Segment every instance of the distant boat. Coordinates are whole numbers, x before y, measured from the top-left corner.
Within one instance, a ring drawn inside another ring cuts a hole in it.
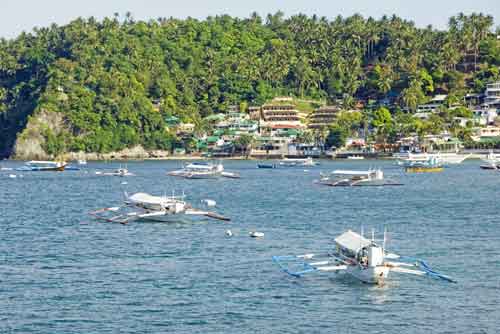
[[[399,164],[407,162],[424,162],[430,159],[435,159],[443,165],[449,165],[460,164],[464,161],[471,156],[471,154],[465,155],[460,155],[456,153],[411,153],[401,154],[394,155],[399,158]]]
[[[87,165],[87,161],[85,159],[81,159],[77,161],[78,165]]]
[[[136,193],[132,195],[125,194],[126,198],[123,206],[119,207],[113,207],[100,209],[90,213],[89,214],[99,220],[124,224],[135,221],[158,222],[182,222],[190,220],[196,217],[208,217],[214,219],[225,221],[229,221],[230,219],[214,212],[206,211],[193,208],[190,204],[184,201],[184,196],[155,196],[145,193]]]
[[[319,182],[320,184],[337,187],[342,186],[369,186],[398,185],[402,185],[395,183],[385,183],[383,171],[380,169],[370,169],[366,171],[344,170],[336,170],[331,173],[327,175],[323,175]]]
[[[230,172],[225,171],[223,166],[220,162],[216,164],[212,163],[200,162],[194,162],[184,166],[182,169],[173,171],[167,173],[167,175],[181,177],[189,179],[207,179],[223,177],[230,178],[240,178],[240,175],[238,173]]]
[[[111,172],[96,172],[96,175],[111,176],[125,177],[128,176],[135,176],[135,174],[131,173],[127,168],[123,168],[121,167],[116,170]]]
[[[25,164],[26,165],[16,169],[18,171],[64,171],[67,165],[65,162],[45,161],[30,161],[25,163]]]
[[[414,160],[406,160],[400,163],[404,168],[406,172],[413,173],[441,172],[444,168],[442,162],[436,157],[430,157],[424,160],[422,159]]]
[[[319,165],[319,163],[315,161],[310,157],[306,158],[298,158],[294,159],[288,158],[282,159],[279,163],[280,166],[288,167],[305,166],[314,166]]]
[[[259,163],[258,165],[257,163],[257,168],[262,169],[274,169],[278,167],[276,164],[269,164],[263,163]]]
[[[348,158],[346,159],[353,160],[364,160],[364,157],[359,155],[351,155],[346,157]]]

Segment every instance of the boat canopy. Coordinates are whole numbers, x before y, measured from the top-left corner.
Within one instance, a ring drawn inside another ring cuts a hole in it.
[[[154,205],[160,205],[166,202],[166,198],[164,197],[155,196],[144,193],[137,193],[128,197],[129,200],[136,203],[140,203]]]
[[[336,244],[342,248],[356,253],[363,248],[371,245],[372,241],[367,239],[360,235],[350,230],[342,234],[335,239]]]

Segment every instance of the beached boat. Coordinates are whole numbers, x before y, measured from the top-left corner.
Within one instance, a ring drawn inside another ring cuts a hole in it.
[[[167,175],[181,177],[189,179],[207,179],[223,177],[230,178],[238,178],[241,176],[237,173],[225,171],[223,166],[220,162],[216,164],[212,163],[200,162],[193,162],[184,166],[182,169],[173,171],[167,173]]]
[[[125,192],[125,200],[123,205],[119,207],[104,208],[88,213],[99,220],[124,224],[135,221],[164,222],[183,222],[195,220],[197,218],[211,218],[225,221],[229,221],[230,219],[214,212],[207,211],[194,208],[184,200],[185,196],[155,196],[145,193],[136,193],[130,196]]]
[[[289,167],[295,167],[314,166],[319,165],[319,163],[315,161],[310,157],[306,158],[298,158],[294,159],[288,158],[282,159],[279,163],[280,166]]]
[[[319,182],[319,183],[330,186],[366,186],[370,185],[373,186],[377,185],[380,186],[384,185],[388,185],[390,183],[385,183],[383,171],[380,169],[370,169],[366,171],[348,170],[336,170],[327,175],[323,174]]]
[[[423,260],[414,258],[401,256],[387,251],[385,247],[386,241],[386,233],[384,233],[384,238],[381,245],[374,241],[373,231],[371,240],[363,236],[350,230],[335,238],[335,248],[324,253],[318,254],[311,254],[284,256],[274,256],[273,261],[278,264],[283,271],[288,274],[295,277],[300,277],[306,274],[317,272],[344,272],[363,282],[371,284],[382,284],[388,277],[390,272],[394,272],[421,276],[425,276],[449,282],[456,282],[451,277],[441,274],[434,270]]]
[[[64,171],[67,164],[65,162],[47,161],[27,161],[24,166],[15,169],[18,171]]]

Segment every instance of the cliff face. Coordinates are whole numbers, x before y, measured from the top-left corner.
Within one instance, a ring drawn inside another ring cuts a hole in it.
[[[16,159],[24,160],[33,159],[50,159],[55,158],[46,152],[46,137],[43,135],[48,131],[57,135],[64,129],[63,116],[59,113],[44,110],[29,117],[25,129],[18,135],[14,146],[13,157]]]

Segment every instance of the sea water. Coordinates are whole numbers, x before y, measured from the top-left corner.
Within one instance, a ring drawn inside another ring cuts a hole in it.
[[[81,170],[58,173],[0,172],[0,333],[380,333],[499,333],[500,322],[500,172],[479,170],[479,160],[444,169],[441,173],[405,174],[392,161],[363,161],[322,161],[319,167],[270,169],[257,169],[255,161],[225,161],[225,169],[241,173],[241,179],[187,180],[167,176],[166,172],[181,167],[182,163],[173,161],[128,162],[127,167],[136,177],[105,177],[94,172],[119,167],[120,163],[90,163]],[[392,273],[384,286],[366,285],[342,274],[314,274],[298,279],[285,275],[271,260],[273,255],[299,254],[332,250],[334,237],[349,229],[371,235],[371,228],[381,238],[385,226],[388,232],[388,248],[397,253],[426,259],[431,266],[457,280],[457,284]],[[217,207],[209,208],[233,219],[230,223],[207,219],[195,224],[136,223],[125,225],[95,222],[87,212],[100,208],[120,205],[125,193],[142,191],[157,195],[185,194],[194,207],[203,207],[202,199],[216,200]],[[382,167],[386,177],[405,184],[397,187],[328,187],[313,183],[321,173],[339,169],[367,169],[371,167]],[[264,232],[265,238],[249,238],[249,231]],[[21,162],[5,162],[3,167],[18,167]],[[231,238],[224,232],[232,230]]]

